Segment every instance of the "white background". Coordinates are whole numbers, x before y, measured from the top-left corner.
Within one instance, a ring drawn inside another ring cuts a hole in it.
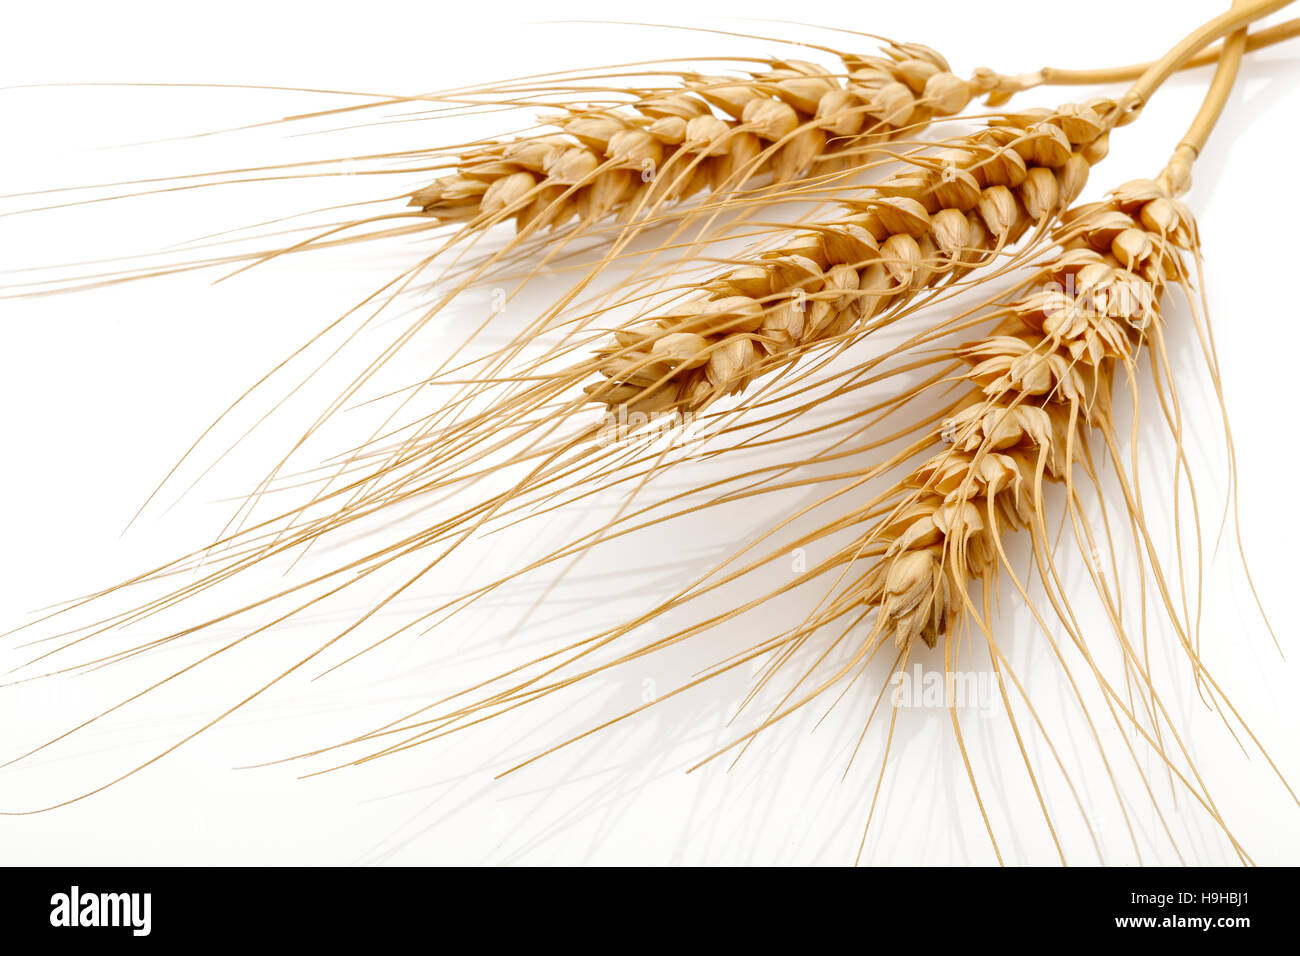
[[[503,639],[506,604],[320,682],[292,681],[157,765],[96,797],[44,814],[0,817],[0,862],[17,864],[446,863],[851,863],[878,765],[871,753],[842,784],[839,776],[862,715],[842,707],[815,736],[807,723],[774,734],[728,774],[724,764],[684,771],[731,737],[723,723],[747,685],[732,679],[501,781],[492,775],[563,737],[638,704],[647,682],[670,683],[713,658],[687,656],[597,684],[586,696],[360,769],[299,781],[294,766],[233,770],[340,738],[510,659]],[[0,35],[1,192],[12,193],[318,155],[359,155],[392,134],[362,127],[329,137],[292,139],[284,129],[152,143],[352,101],[338,96],[229,89],[29,86],[88,83],[249,84],[408,94],[553,70],[676,56],[773,53],[776,43],[640,27],[538,21],[625,19],[798,37],[869,51],[870,40],[752,19],[790,16],[925,43],[943,51],[962,75],[983,64],[1011,73],[1042,66],[1095,67],[1150,59],[1221,5],[1091,2],[1087,11],[1028,2],[792,6],[781,2],[659,3],[644,9],[593,3],[446,5],[381,2],[358,4],[227,3],[211,10],[166,3],[11,5]],[[215,499],[243,491],[278,447],[273,436],[247,442],[226,472],[169,510],[155,506],[123,537],[121,529],[192,439],[249,383],[402,262],[402,249],[359,250],[321,262],[298,260],[213,285],[206,273],[57,297],[0,300],[0,501],[0,628],[21,625],[35,609],[112,582],[209,536],[230,510]],[[1255,578],[1290,663],[1279,658],[1237,575],[1230,542],[1221,549],[1207,594],[1206,659],[1285,773],[1300,776],[1294,532],[1296,314],[1291,281],[1297,197],[1290,185],[1300,96],[1300,43],[1251,56],[1188,196],[1203,231],[1207,284],[1239,459],[1242,530]],[[330,183],[262,186],[6,217],[0,225],[6,271],[141,252],[333,201]],[[193,730],[331,620],[310,621],[228,668],[0,773],[0,811],[35,809],[93,788]],[[865,861],[876,863],[988,863],[993,860],[943,711],[906,716]],[[1171,697],[1207,782],[1241,843],[1260,863],[1300,863],[1300,812],[1257,753],[1248,760],[1190,693]],[[674,567],[707,547],[738,546],[765,516],[738,512],[651,542],[623,574],[594,573],[516,640],[544,649],[642,595],[675,586]],[[0,688],[0,760],[19,754],[140,686],[153,664]],[[1087,195],[1157,170],[1195,110],[1208,70],[1171,80],[1136,125],[1119,132]],[[1055,862],[1014,749],[1001,748],[985,792],[1009,863]],[[1040,705],[1061,692],[1030,619],[1008,610],[1000,622]],[[1088,811],[1114,862],[1135,862],[1103,781],[1088,780]],[[1223,845],[1189,811],[1178,827],[1188,862],[1230,862]],[[466,581],[507,565],[515,550],[509,538],[456,566]],[[1186,430],[1205,457],[1214,458],[1215,410],[1199,396]],[[400,133],[448,143],[491,131],[441,122]],[[1097,861],[1077,824],[1065,836],[1073,863]],[[0,647],[6,670],[32,656],[22,633]],[[1045,106],[1089,94],[1041,89],[1023,103]],[[1157,837],[1143,838],[1147,862],[1176,862]],[[1207,525],[1216,530],[1222,487],[1208,483]],[[1159,826],[1137,799],[1131,808],[1144,834]],[[1080,813],[1060,792],[1053,807],[1066,821]],[[525,533],[564,534],[562,521]],[[8,198],[6,210],[46,203]],[[431,589],[454,591],[451,571]]]

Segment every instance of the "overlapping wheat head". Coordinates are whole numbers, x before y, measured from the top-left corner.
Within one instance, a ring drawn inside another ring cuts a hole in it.
[[[855,347],[862,362],[870,360],[869,334],[908,315],[930,297],[1026,257],[1083,187],[1091,167],[1106,155],[1109,133],[1121,111],[1114,100],[1098,99],[1053,110],[999,115],[973,133],[905,154],[907,169],[845,203],[845,215],[777,238],[770,250],[745,256],[714,276],[691,282],[675,304],[595,342],[595,357],[557,368],[546,363],[593,340],[581,331],[628,303],[618,298],[590,316],[541,357],[521,366],[506,365],[466,387],[464,402],[486,398],[473,412],[418,423],[394,449],[362,450],[354,488],[363,511],[440,489],[481,471],[528,467],[521,479],[493,501],[476,501],[439,528],[441,535],[474,528],[506,507],[519,507],[527,494],[557,490],[574,474],[575,462],[622,454],[603,440],[639,415],[693,416],[722,398],[745,391],[762,376],[789,368],[811,350]],[[313,535],[348,521],[351,515],[343,512],[311,526]]]
[[[937,155],[913,157],[914,168],[875,186],[870,197],[851,203],[853,214],[798,235],[782,247],[713,279],[706,290],[646,324],[615,333],[615,340],[602,350],[600,371],[608,381],[586,387],[591,400],[635,411],[697,411],[721,397],[739,392],[760,375],[793,359],[801,350],[870,328],[874,319],[892,314],[919,294],[991,262],[1029,232],[1044,229],[1084,188],[1090,167],[1105,156],[1118,107],[1111,100],[1096,100],[1055,110],[1007,115]]]
[[[1167,284],[1187,281],[1179,254],[1195,252],[1195,225],[1187,207],[1173,196],[1166,182],[1138,179],[1119,188],[1108,201],[1074,209],[1064,225],[1064,254],[1038,272],[1039,292],[1015,305],[995,334],[961,349],[974,391],[944,419],[934,438],[943,447],[902,484],[897,510],[862,540],[884,544],[883,558],[861,582],[863,600],[880,610],[882,629],[903,647],[918,639],[931,647],[950,633],[965,608],[967,583],[995,573],[1003,549],[999,538],[1008,530],[1041,527],[1043,481],[1068,479],[1088,428],[1110,429],[1110,398],[1116,366],[1132,370],[1137,352],[1160,318],[1159,302]]]

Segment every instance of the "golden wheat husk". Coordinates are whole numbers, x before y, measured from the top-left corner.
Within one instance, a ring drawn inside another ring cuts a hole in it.
[[[96,286],[198,268],[257,265],[290,253],[434,232],[440,237],[439,252],[475,241],[494,224],[509,220],[525,233],[508,245],[514,251],[530,240],[537,246],[585,233],[612,212],[651,223],[681,201],[706,189],[718,197],[805,179],[838,183],[847,169],[867,164],[876,150],[893,139],[920,134],[934,119],[959,113],[974,96],[1010,79],[983,69],[978,80],[956,78],[940,53],[920,44],[884,41],[879,56],[797,43],[839,61],[837,69],[795,58],[708,58],[699,63],[708,73],[680,69],[673,63],[560,74],[409,97],[375,97],[372,102],[304,113],[282,122],[326,121],[399,106],[426,107],[429,121],[478,111],[549,107],[537,130],[514,138],[286,165],[234,169],[74,190],[126,188],[126,192],[37,207],[23,212],[249,182],[359,175],[374,179],[446,173],[415,189],[348,204],[374,211],[324,224],[291,225],[298,216],[276,221],[289,227],[267,235],[279,244],[246,252],[222,251],[245,240],[204,239],[188,247],[206,254],[177,263],[148,264],[67,279],[32,280],[7,287],[25,294]]]

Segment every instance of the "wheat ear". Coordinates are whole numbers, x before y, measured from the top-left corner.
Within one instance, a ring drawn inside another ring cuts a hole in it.
[[[659,92],[620,109],[572,109],[544,120],[555,132],[486,144],[462,155],[453,173],[412,192],[408,204],[442,222],[490,223],[509,219],[521,230],[533,222],[540,228],[556,227],[573,219],[591,221],[612,214],[629,215],[708,190],[723,191],[766,177],[779,183],[862,163],[864,153],[905,131],[916,134],[934,118],[957,115],[974,97],[987,96],[988,105],[1001,106],[1017,93],[1042,85],[1084,85],[1137,79],[1150,63],[1099,70],[1066,70],[1048,67],[1014,77],[981,67],[967,80],[955,74],[942,54],[922,44],[888,42],[879,57],[842,53],[843,75],[800,59],[775,60],[746,78],[688,75],[681,90]],[[1253,50],[1300,34],[1300,20],[1261,31],[1248,44]],[[1217,61],[1218,50],[1208,50],[1184,64],[1184,69]]]
[[[1044,537],[1042,488],[1045,480],[1067,480],[1089,427],[1109,428],[1109,396],[1116,367],[1133,370],[1137,351],[1158,328],[1160,299],[1168,285],[1187,282],[1180,255],[1197,249],[1196,227],[1190,212],[1176,197],[1189,186],[1189,166],[1206,132],[1188,136],[1157,180],[1135,180],[1114,191],[1108,200],[1071,210],[1056,235],[1063,251],[1026,281],[1038,291],[997,312],[1005,317],[994,333],[953,353],[968,367],[961,379],[973,389],[929,435],[939,450],[896,489],[864,510],[863,517],[886,512],[861,539],[838,552],[809,576],[868,559],[871,570],[851,582],[794,637],[763,642],[752,653],[772,653],[778,664],[817,627],[845,617],[855,622],[874,612],[873,636],[836,675],[843,678],[869,661],[882,638],[892,638],[904,663],[919,643],[932,647],[958,630],[968,607],[967,588],[972,581],[984,582],[986,612],[991,577],[1006,558],[1001,539],[1004,531],[1029,528],[1040,543]],[[590,666],[575,677],[560,676],[560,665],[547,660],[543,673],[474,703],[432,716],[420,714],[354,740],[383,744],[375,756],[393,753],[514,708],[613,665]],[[1220,825],[1243,860],[1249,859],[1231,836],[1194,770],[1183,772],[1169,768]],[[619,658],[620,663],[708,628],[711,621]],[[1213,91],[1199,123],[1208,127],[1220,104]],[[827,682],[763,724],[779,719],[831,685]],[[1235,68],[1233,46],[1220,73],[1229,85]],[[596,640],[597,646],[645,621],[645,617]],[[580,661],[591,649],[580,644],[568,661]],[[1000,682],[1005,668],[989,639]],[[828,534],[854,521],[851,515],[826,529]],[[1151,714],[1164,713],[1151,688]],[[726,662],[702,678],[727,671],[734,663]],[[1158,732],[1150,742],[1164,755]]]
[[[1230,38],[1202,108],[1160,175],[1154,180],[1134,180],[1113,191],[1109,200],[1070,211],[1063,219],[1062,254],[1038,272],[1038,292],[1014,305],[995,335],[960,350],[974,391],[939,427],[935,439],[949,446],[922,465],[903,486],[914,490],[899,504],[899,511],[873,531],[887,551],[865,580],[865,602],[879,609],[884,631],[905,647],[918,638],[931,647],[950,631],[968,603],[963,600],[968,580],[980,580],[993,571],[1002,552],[998,530],[1036,526],[1042,519],[1042,478],[1068,480],[1072,448],[1081,447],[1088,426],[1109,427],[1109,395],[1116,366],[1132,369],[1136,354],[1160,320],[1160,301],[1169,283],[1188,284],[1181,256],[1195,254],[1200,245],[1192,212],[1178,198],[1191,187],[1191,168],[1221,113],[1248,41],[1244,29]]]
[[[697,411],[719,398],[743,390],[758,376],[791,361],[807,348],[870,328],[871,320],[897,310],[917,295],[989,262],[1028,232],[1045,228],[1083,189],[1091,166],[1105,156],[1109,132],[1120,112],[1115,101],[1097,100],[1049,112],[1008,115],[933,157],[912,158],[913,169],[877,185],[852,215],[797,235],[778,249],[706,282],[707,290],[644,325],[615,333],[614,341],[600,351],[600,371],[608,381],[586,387],[591,399],[628,412]]]
[[[906,154],[911,170],[875,188],[848,216],[793,235],[782,249],[753,257],[699,285],[695,298],[647,323],[618,330],[592,360],[554,372],[539,363],[505,385],[523,382],[525,389],[441,431],[426,428],[375,467],[373,491],[365,492],[365,501],[393,500],[466,470],[462,449],[503,449],[510,428],[527,435],[526,459],[547,458],[511,494],[536,490],[573,466],[563,457],[598,435],[615,434],[647,415],[666,412],[694,414],[721,397],[746,389],[758,376],[786,367],[813,346],[849,343],[901,316],[916,297],[989,263],[1030,230],[1041,236],[1063,207],[1079,193],[1091,166],[1105,155],[1112,126],[1132,118],[1148,95],[1195,47],[1237,20],[1225,15],[1146,70],[1122,101],[1108,100],[995,118],[987,129],[954,141],[947,152]],[[576,402],[549,410],[544,422],[532,423],[524,417],[598,369],[605,380],[585,386],[588,399],[606,407],[605,423],[548,449],[538,443],[539,434],[550,434],[579,409]],[[486,509],[480,503],[453,521],[482,521]],[[551,354],[567,354],[574,346],[564,343]]]
[[[890,43],[877,58],[843,54],[843,76],[804,60],[777,60],[746,78],[691,76],[681,89],[647,97],[621,109],[581,110],[545,120],[557,132],[484,145],[461,157],[454,173],[412,193],[409,204],[441,222],[466,222],[476,226],[510,219],[520,229],[557,227],[572,219],[592,221],[613,213],[631,215],[708,190],[723,191],[765,176],[778,183],[862,162],[861,153],[906,131],[915,133],[934,117],[959,113],[975,94],[1002,81],[982,72],[982,85],[956,76],[940,53],[922,45]]]
[[[934,430],[933,441],[943,447],[902,484],[897,511],[867,536],[885,546],[884,558],[862,581],[860,599],[880,611],[883,631],[903,647],[920,638],[929,647],[951,632],[963,610],[966,585],[993,573],[1002,549],[997,539],[1004,531],[1031,526],[1040,520],[1042,480],[1066,478],[1070,458],[1066,448],[1081,445],[1082,430],[1106,417],[1115,366],[1130,366],[1151,325],[1159,320],[1159,302],[1168,283],[1186,281],[1178,253],[1195,249],[1195,226],[1188,208],[1177,200],[1168,173],[1157,180],[1136,180],[1117,189],[1108,201],[1073,210],[1063,229],[1063,254],[1039,270],[1034,283],[1044,289],[1010,306],[1010,315],[990,337],[964,347],[958,354],[971,368],[965,377],[975,390]]]

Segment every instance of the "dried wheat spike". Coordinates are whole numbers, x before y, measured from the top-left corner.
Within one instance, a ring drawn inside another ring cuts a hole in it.
[[[844,219],[795,236],[787,245],[714,279],[704,293],[644,325],[616,333],[614,341],[598,353],[606,380],[586,387],[591,400],[633,412],[697,411],[720,397],[741,391],[761,374],[787,362],[811,344],[832,340],[954,277],[985,264],[1031,229],[1047,227],[1082,190],[1092,164],[1104,157],[1116,108],[1112,100],[1094,100],[1088,104],[1008,115],[934,155],[912,157],[914,169],[883,182]]]
[[[764,175],[779,183],[862,161],[862,152],[906,130],[914,131],[933,117],[957,114],[988,84],[957,78],[939,53],[918,44],[888,44],[880,57],[841,56],[846,70],[842,76],[810,62],[773,59],[768,69],[743,78],[692,76],[681,90],[657,94],[626,107],[606,110],[572,110],[569,115],[547,119],[559,132],[491,144],[463,156],[454,175],[442,178],[412,194],[409,204],[442,221],[488,223],[512,218],[519,229],[557,227],[576,217],[587,222],[617,212],[628,215],[707,190],[735,188]]]
[[[1019,301],[993,335],[959,351],[970,367],[966,377],[977,388],[943,422],[934,439],[946,445],[902,484],[899,507],[870,534],[873,541],[887,544],[885,555],[861,583],[863,601],[878,608],[883,632],[903,647],[918,638],[931,647],[952,629],[963,608],[966,582],[993,574],[999,553],[997,539],[1004,530],[1025,528],[1037,519],[1039,478],[1060,479],[1069,465],[1064,454],[1072,432],[1105,420],[1114,368],[1132,360],[1151,324],[1159,319],[1159,298],[1168,283],[1185,281],[1177,251],[1195,247],[1195,223],[1167,179],[1133,181],[1117,189],[1109,200],[1072,210],[1062,227],[1064,251],[1038,274],[1038,291]]]

